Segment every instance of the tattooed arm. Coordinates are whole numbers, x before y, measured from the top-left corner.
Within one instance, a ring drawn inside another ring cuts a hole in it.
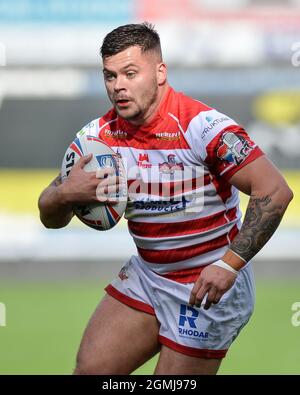
[[[74,214],[73,211],[73,205],[78,204],[86,204],[98,202],[96,195],[96,191],[99,181],[96,177],[96,172],[85,172],[83,169],[86,164],[91,160],[92,156],[90,155],[85,157],[80,158],[78,162],[74,165],[66,181],[62,184],[60,175],[41,193],[38,204],[40,212],[40,218],[45,227],[50,228],[61,228],[67,225],[71,220]]]
[[[232,176],[230,183],[246,194],[250,195],[248,206],[246,211],[245,218],[240,231],[231,244],[222,259],[222,261],[233,269],[238,271],[244,266],[246,262],[256,255],[271,237],[277,228],[290,201],[292,200],[293,194],[280,173],[271,163],[267,158],[262,156],[241,169]],[[235,281],[236,275],[223,267],[209,265],[202,271],[201,275],[194,285],[190,298],[190,305],[200,306],[205,295],[207,294],[207,299],[204,308],[207,309],[214,303],[218,303],[225,292],[231,288]]]
[[[39,198],[38,204],[40,212],[40,218],[45,227],[50,228],[61,228],[67,225],[71,220],[73,216],[72,204],[67,202],[61,189],[62,182],[61,181],[61,174],[59,174],[41,194]]]
[[[235,174],[229,181],[240,190],[250,195],[250,197],[243,224],[240,231],[231,244],[228,251],[223,260],[238,270],[258,253],[271,237],[279,225],[286,209],[293,196],[292,192],[279,172],[266,157],[262,157],[248,165]]]
[[[72,168],[66,180],[62,184],[60,175],[41,193],[38,204],[40,212],[40,218],[45,227],[50,228],[61,228],[66,226],[71,220],[74,214],[73,207],[77,205],[99,204],[99,202],[107,204],[115,204],[116,200],[108,198],[108,192],[114,193],[119,189],[120,178],[115,176],[115,172],[112,168],[98,169],[97,173],[93,171],[87,173],[84,169],[85,165],[92,159],[92,153],[79,159]]]
[[[276,193],[260,197],[251,195],[247,209],[245,218],[242,229],[229,248],[247,262],[265,245],[277,228],[285,211],[286,206],[277,201],[276,197]]]

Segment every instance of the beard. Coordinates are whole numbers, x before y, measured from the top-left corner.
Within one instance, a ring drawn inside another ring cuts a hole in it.
[[[139,122],[143,123],[144,118],[147,114],[153,105],[156,101],[158,96],[158,89],[156,80],[154,80],[152,84],[151,89],[147,90],[141,97],[141,99],[137,101],[133,99],[131,100],[130,105],[134,107],[131,109],[124,109],[120,108],[115,104],[114,107],[118,115],[122,118],[130,122],[131,121]]]
[[[135,104],[135,102],[131,102],[131,105],[134,105],[135,108],[128,110],[117,108],[119,107],[115,105],[114,107],[118,115],[122,118],[128,121],[139,119],[141,118],[143,113],[142,108]]]

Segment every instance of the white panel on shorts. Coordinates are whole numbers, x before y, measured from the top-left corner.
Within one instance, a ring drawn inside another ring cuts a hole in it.
[[[221,358],[225,356],[228,348],[248,321],[253,312],[254,304],[254,282],[251,262],[247,264],[240,272],[233,287],[224,295],[219,303],[206,310],[202,308],[192,307],[188,304],[190,293],[193,287],[193,283],[183,284],[165,278],[153,272],[134,255],[121,270],[123,279],[119,277],[110,284],[120,293],[139,302],[145,303],[154,309],[155,314],[160,324],[159,336],[161,343],[184,354],[208,358]]]

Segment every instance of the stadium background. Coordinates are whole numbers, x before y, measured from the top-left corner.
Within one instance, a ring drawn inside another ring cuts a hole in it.
[[[57,174],[64,151],[76,132],[86,123],[104,113],[109,107],[101,77],[99,46],[105,34],[118,25],[147,20],[155,24],[161,36],[165,59],[169,66],[169,80],[173,87],[213,106],[240,122],[286,176],[295,196],[277,233],[256,258],[254,264],[257,283],[257,304],[253,318],[234,344],[219,373],[300,374],[300,327],[292,325],[292,304],[300,300],[299,240],[300,234],[300,0],[232,0],[97,0],[0,0],[0,302],[6,306],[6,326],[0,326],[0,374],[67,374],[72,371],[79,342],[88,319],[102,295],[104,285],[118,272],[122,262],[135,250],[122,221],[115,229],[101,234],[87,228],[75,220],[68,228],[61,230],[45,230],[39,222],[37,204],[39,193]],[[155,359],[135,373],[151,374]],[[243,210],[247,200],[242,196]]]

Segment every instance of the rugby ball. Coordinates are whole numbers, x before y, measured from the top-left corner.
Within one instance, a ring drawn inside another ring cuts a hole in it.
[[[64,155],[61,170],[62,183],[65,181],[73,166],[81,157],[92,153],[93,156],[90,162],[85,165],[84,170],[88,172],[95,171],[100,168],[112,167],[115,169],[116,175],[120,177],[120,183],[118,193],[110,197],[115,199],[119,203],[111,205],[99,202],[99,203],[75,207],[74,212],[81,221],[88,226],[94,229],[102,231],[110,229],[118,223],[125,211],[127,204],[127,199],[128,195],[126,171],[120,155],[117,155],[103,140],[85,133],[84,131],[81,131],[67,149]]]

